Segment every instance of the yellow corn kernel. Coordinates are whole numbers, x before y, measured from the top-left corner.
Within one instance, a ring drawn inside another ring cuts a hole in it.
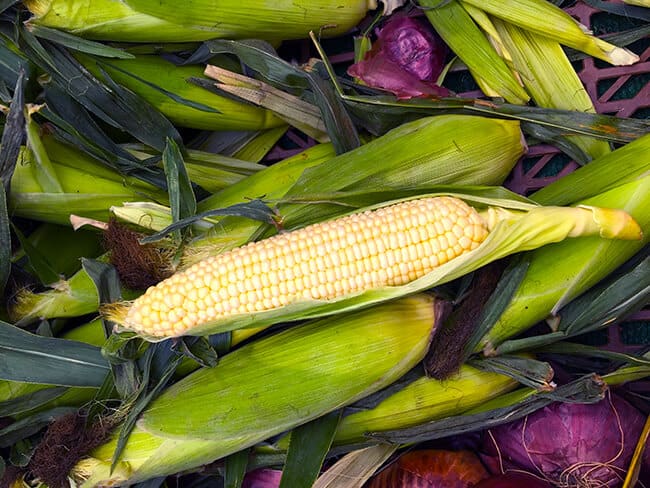
[[[161,337],[182,335],[197,326],[235,315],[281,307],[300,300],[326,300],[381,287],[402,285],[421,277],[450,260],[477,247],[488,235],[488,226],[476,210],[461,200],[453,197],[429,197],[400,203],[313,225],[256,242],[208,258],[148,289],[145,294],[134,301],[122,317],[110,317],[123,326],[148,335]],[[212,301],[198,298],[212,296]]]

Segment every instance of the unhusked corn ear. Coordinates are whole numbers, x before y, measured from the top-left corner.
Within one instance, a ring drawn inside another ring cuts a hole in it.
[[[317,224],[259,241],[206,259],[150,288],[127,309],[115,308],[109,318],[126,327],[149,336],[162,337],[177,336],[189,333],[194,327],[235,315],[266,311],[304,300],[326,300],[382,287],[403,285],[423,276],[439,266],[479,246],[489,233],[487,224],[474,208],[457,198],[442,196],[411,200]]]

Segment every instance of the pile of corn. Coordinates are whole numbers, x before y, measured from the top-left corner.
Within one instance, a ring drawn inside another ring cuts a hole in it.
[[[552,368],[536,348],[572,336],[561,324],[563,310],[607,280],[618,280],[645,259],[650,231],[650,126],[616,119],[597,119],[594,106],[564,48],[619,66],[638,62],[636,53],[598,38],[549,1],[462,0],[403,2],[264,1],[24,0],[5,8],[0,21],[7,35],[0,42],[0,95],[5,113],[0,160],[0,292],[6,297],[0,307],[0,477],[2,486],[25,487],[162,485],[172,475],[175,484],[213,482],[239,488],[245,472],[264,465],[284,469],[282,486],[361,486],[394,453],[410,442],[381,443],[376,434],[423,427],[445,420],[478,431],[473,419],[499,408],[515,408],[556,389]],[[359,35],[357,59],[368,53],[373,26],[407,14],[417,16],[450,47],[446,72],[462,62],[483,94],[482,99],[434,98],[407,101],[334,74],[320,39]],[[541,136],[584,166],[532,194],[518,195],[501,186]],[[633,312],[648,302],[646,291],[619,289],[610,310]],[[311,37],[321,59],[299,67],[291,57],[292,41]],[[647,377],[647,360],[636,358],[618,372],[611,385]],[[306,149],[273,160],[271,149],[299,134],[311,141]],[[471,319],[471,331],[455,336],[452,328],[471,301],[480,302]],[[449,378],[434,378],[424,366],[434,360],[455,365]],[[507,267],[486,291],[474,285],[499,266]],[[316,478],[327,463],[346,454],[356,459]],[[551,325],[525,339],[520,335],[546,320]],[[483,310],[499,311],[485,331]],[[571,122],[571,115],[594,115],[587,123]]]

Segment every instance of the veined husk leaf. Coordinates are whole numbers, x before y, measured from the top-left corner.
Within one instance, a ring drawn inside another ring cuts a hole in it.
[[[363,190],[367,191],[441,184],[495,185],[502,183],[526,149],[518,122],[459,115],[439,115],[408,122],[353,150],[335,157],[329,144],[317,150],[313,148],[244,180],[232,187],[207,198],[199,203],[199,211],[225,207],[259,197],[267,199],[296,198],[337,191]],[[188,248],[184,262],[191,264],[211,253],[221,252],[249,242],[263,227],[258,223],[236,218],[220,219],[214,233],[205,234]],[[332,212],[331,205],[306,206],[295,205],[281,206],[281,214],[307,212],[311,223],[327,218]]]
[[[525,104],[529,99],[528,95],[507,65],[488,41],[467,12],[457,0],[449,0],[442,4],[437,0],[419,0],[418,2],[424,10],[425,14],[437,32],[445,42],[467,66],[477,82],[488,96],[495,96],[502,97],[510,103],[519,104]]]
[[[107,59],[78,54],[77,59],[95,76],[102,80],[102,70],[109,74],[110,78],[131,90],[155,107],[178,126],[207,130],[256,130],[282,126],[284,122],[267,110],[223,96],[218,95],[189,82],[190,78],[203,77],[203,66],[191,65],[178,66],[157,55],[139,55],[132,59]]]
[[[361,311],[318,320],[251,343],[223,357],[216,367],[200,369],[167,389],[143,413],[129,439],[111,477],[109,470],[116,439],[111,440],[91,453],[91,458],[80,462],[72,473],[90,486],[111,479],[118,483],[131,483],[196,467],[240,450],[353,402],[394,382],[421,360],[427,349],[436,319],[434,298],[421,294]]]
[[[444,193],[464,200],[483,211],[490,231],[487,237],[478,247],[451,260],[418,279],[401,286],[379,288],[326,300],[299,299],[283,307],[224,318],[192,328],[191,335],[204,335],[251,327],[260,327],[280,322],[310,318],[353,310],[410,294],[451,281],[484,265],[513,253],[534,249],[570,237],[594,235],[601,237],[614,237],[640,240],[640,230],[636,222],[623,212],[614,210],[589,207],[543,207],[514,200],[487,198],[459,193]],[[360,210],[367,210],[396,203],[392,201]],[[441,194],[417,195],[418,199]],[[126,310],[126,303],[116,315]],[[160,338],[145,337],[149,340],[160,340]]]
[[[378,405],[358,412],[353,411],[343,417],[339,423],[333,443],[337,445],[362,443],[368,441],[364,434],[371,431],[375,432],[403,428],[461,413],[515,388],[519,385],[517,381],[505,375],[480,370],[468,365],[463,365],[457,373],[448,379],[440,380],[423,376],[382,400]],[[271,446],[276,449],[284,450],[288,447],[289,437],[285,436]]]
[[[630,142],[606,155],[602,156],[586,165],[546,186],[530,195],[531,199],[543,205],[566,205],[583,199],[588,198],[639,178],[646,174],[650,173],[650,162],[647,157],[650,150],[650,133]]]
[[[181,6],[174,2],[133,2],[101,0],[29,0],[24,3],[35,16],[30,22],[40,25],[66,30],[81,36],[93,39],[136,42],[176,42],[205,40],[215,38],[262,38],[276,40],[307,37],[310,30],[318,30],[324,26],[335,24],[335,28],[323,30],[324,35],[341,35],[362,20],[368,10],[376,8],[374,0],[354,0],[342,6],[330,0],[301,0],[297,2],[266,2],[259,0],[244,3],[203,1]]]
[[[525,29],[553,39],[558,42],[615,65],[628,65],[637,62],[639,58],[629,50],[617,47],[590,34],[585,27],[580,24],[560,8],[545,0],[519,0],[515,2],[504,0],[464,0],[465,2],[485,11],[494,16],[521,27]]]
[[[493,23],[500,35],[501,40],[511,56],[514,68],[519,74],[524,86],[538,106],[583,112],[596,113],[592,100],[559,43],[555,40],[524,29],[499,19],[494,19]],[[576,146],[586,155],[586,159],[591,160],[611,152],[608,141],[585,136],[565,136],[569,142]]]
[[[557,311],[565,304],[592,286],[620,266],[648,243],[650,234],[650,174],[580,202],[582,204],[603,206],[625,210],[635,218],[643,231],[643,238],[636,241],[614,241],[590,237],[554,244],[538,250],[531,254],[529,266],[523,281],[506,309],[492,328],[479,345],[488,353],[506,339],[518,334]]]

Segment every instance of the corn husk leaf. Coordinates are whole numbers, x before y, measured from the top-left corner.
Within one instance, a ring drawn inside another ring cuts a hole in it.
[[[646,21],[650,21],[650,12],[645,8],[640,8],[640,4],[642,3],[647,7],[647,0],[629,0],[623,3],[626,4],[617,3],[613,3],[601,0],[585,0],[585,3],[602,11],[623,16],[627,18],[633,18]]]
[[[181,143],[181,137],[172,123],[140,97],[110,80],[105,84],[101,83],[79,64],[66,49],[47,41],[39,41],[30,33],[24,30],[20,33],[25,42],[20,47],[28,57],[51,77],[51,83],[82,104],[85,108],[111,126],[123,130],[142,142],[162,151],[164,147],[164,140],[168,137]]]
[[[587,166],[562,177],[530,195],[531,199],[541,204],[564,205],[594,196],[636,179],[640,178],[650,170],[650,165],[645,157],[650,148],[650,134],[646,134],[606,155],[600,157],[592,162]]]
[[[0,270],[0,295],[4,294],[5,287],[9,277],[11,269],[11,245],[10,222],[8,212],[4,185],[0,185],[2,187],[0,190]]]
[[[312,488],[321,470],[324,459],[329,450],[341,416],[341,410],[328,414],[298,427],[292,431],[286,460],[283,470],[279,488]]]
[[[596,113],[592,100],[560,45],[557,41],[525,30],[496,18],[494,23],[502,41],[511,55],[514,68],[519,74],[527,91],[538,106],[582,112]],[[611,152],[608,142],[589,137],[575,136],[568,136],[565,141],[576,146],[581,157],[577,161],[586,162]]]
[[[467,66],[477,82],[488,96],[501,97],[511,103],[518,104],[524,104],[530,98],[510,69],[500,57],[459,2],[455,0],[448,1],[443,4],[435,0],[419,0],[419,4],[424,10],[426,16],[440,36]]]
[[[282,321],[310,318],[355,309],[413,293],[450,281],[492,261],[513,253],[533,249],[554,242],[558,242],[569,236],[593,233],[605,236],[616,228],[617,223],[606,221],[612,217],[601,216],[606,220],[601,221],[600,211],[586,208],[539,207],[518,201],[493,199],[459,194],[450,194],[480,207],[496,207],[516,211],[496,223],[486,239],[479,247],[440,266],[424,276],[405,285],[371,290],[330,300],[298,300],[282,308],[239,315],[198,326],[191,331],[192,335],[203,335],[250,327],[259,327]],[[623,233],[628,232],[623,226]],[[384,205],[396,202],[385,202]],[[638,234],[638,228],[633,226]]]
[[[159,56],[151,55],[140,55],[131,60],[106,60],[88,56],[76,56],[92,74],[101,79],[104,71],[113,80],[131,90],[152,105],[178,126],[207,130],[258,130],[283,125],[282,121],[266,110],[222,96],[211,93],[190,83],[190,79],[202,76],[203,70],[201,66],[190,65],[178,66]]]
[[[532,254],[527,274],[509,305],[481,342],[481,346],[491,351],[506,339],[511,337],[551,315],[555,315],[562,307],[595,284],[617,268],[647,244],[650,232],[650,215],[647,211],[650,197],[650,175],[610,190],[581,202],[590,205],[598,205],[627,210],[636,219],[645,235],[638,241],[607,241],[590,237],[569,242],[559,243],[537,250]],[[563,266],[556,266],[559,261]],[[553,273],[549,273],[549,269],[553,269]]]
[[[122,59],[131,59],[135,56],[124,50],[81,38],[63,31],[33,24],[29,26],[29,31],[37,37],[42,38],[83,53],[92,54],[104,57]]]
[[[218,367],[199,370],[169,388],[148,407],[139,420],[113,473],[113,479],[132,482],[196,467],[245,448],[268,437],[312,420],[390,384],[421,360],[428,345],[435,319],[432,299],[423,294],[363,311],[316,321],[249,344],[223,357]],[[78,464],[74,471],[88,486],[110,478],[108,467],[115,446],[114,440],[92,452],[93,457]],[[196,408],[179,418],[177,405],[180,400],[186,409],[188,395],[197,400]],[[355,381],[349,381],[350,365],[354,365]],[[316,343],[319,347],[305,347]]]
[[[313,488],[361,488],[364,484],[391,455],[398,449],[398,445],[384,444],[378,444],[376,445],[353,451],[340,459],[318,478]]]
[[[471,0],[464,0],[468,3],[506,21],[555,40],[563,44],[615,65],[627,65],[635,63],[639,60],[638,56],[624,48],[619,48],[604,41],[588,33],[586,29],[560,8],[545,0],[521,0],[515,3],[507,2],[503,0],[489,0],[485,1]]]
[[[650,250],[640,251],[641,256],[633,267],[625,266],[623,270],[618,271],[615,276],[609,277],[566,305],[559,311],[557,320],[552,322],[553,332],[545,334],[539,334],[530,338],[508,340],[497,347],[497,354],[502,354],[524,349],[546,345],[571,337],[611,326],[623,320],[631,314],[642,309],[650,303],[650,258],[648,254]]]
[[[12,381],[69,386],[79,386],[90,387],[99,386],[108,372],[108,367],[98,348],[83,343],[62,339],[33,335],[7,323],[0,321],[0,335],[2,354],[0,364],[0,378]]]
[[[415,427],[387,432],[372,432],[368,434],[374,440],[399,444],[422,442],[484,429],[519,419],[555,401],[566,401],[582,403],[594,403],[604,398],[606,390],[606,385],[597,375],[587,375],[557,388],[552,392],[541,392],[535,393],[530,389],[521,389],[504,395],[484,404],[470,412],[436,421],[425,423]]]

